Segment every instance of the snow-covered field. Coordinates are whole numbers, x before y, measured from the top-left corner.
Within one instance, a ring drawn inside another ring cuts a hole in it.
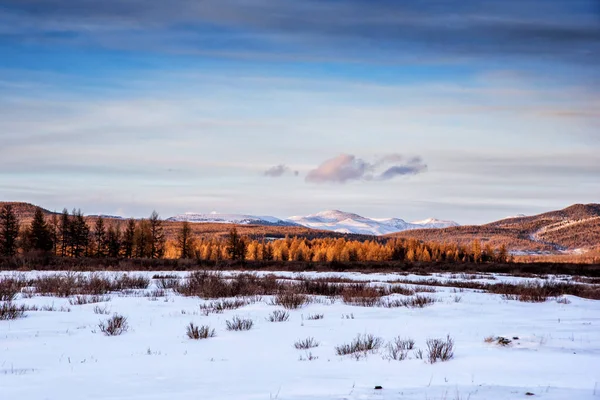
[[[491,399],[600,399],[600,302],[568,296],[569,304],[555,302],[532,303],[504,300],[501,296],[468,290],[460,291],[447,287],[436,287],[437,292],[426,294],[439,300],[426,308],[389,308],[353,306],[324,298],[297,310],[289,310],[290,318],[287,322],[272,323],[266,319],[271,312],[283,308],[271,305],[271,296],[265,296],[258,302],[219,314],[203,315],[199,306],[207,301],[194,297],[185,297],[168,290],[166,297],[140,297],[155,288],[153,283],[149,289],[127,294],[112,293],[109,301],[100,304],[70,305],[67,298],[17,295],[16,304],[70,308],[70,312],[48,311],[28,311],[25,318],[0,322],[0,400],[83,399],[312,399]],[[385,346],[365,357],[337,356],[335,347],[349,342],[359,334],[373,334],[387,342],[398,336],[415,339],[415,347],[426,351],[426,339],[452,337],[455,341],[454,359],[432,364],[416,358],[413,350],[405,361],[387,360]],[[119,336],[105,336],[98,330],[98,322],[111,316],[94,314],[93,308],[99,305],[127,317],[130,330]],[[391,274],[326,274],[310,273],[303,276],[333,276],[382,283],[408,277]],[[185,328],[191,322],[216,329],[216,337],[203,340],[189,340]],[[253,319],[254,325],[250,331],[234,332],[226,330],[226,321],[236,316]],[[294,342],[313,336],[320,346],[307,351],[294,349]],[[519,337],[507,346],[484,342],[488,336]],[[497,275],[496,280],[518,281],[523,279]],[[323,320],[307,320],[309,314],[323,314]],[[292,277],[296,274],[281,272],[276,275]],[[28,277],[45,273],[29,272]],[[429,277],[408,276],[415,280]],[[306,360],[310,353],[317,359]]]

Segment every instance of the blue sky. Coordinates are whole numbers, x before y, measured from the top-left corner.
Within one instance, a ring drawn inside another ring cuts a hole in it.
[[[84,212],[144,216],[156,208],[164,217],[187,211],[268,214],[283,217],[335,208],[375,217],[395,216],[410,220],[434,217],[478,224],[518,213],[532,214],[577,203],[600,202],[600,8],[594,0],[389,1],[187,0],[109,0],[101,2],[86,0],[0,0],[0,199],[34,202],[50,209],[81,207]]]

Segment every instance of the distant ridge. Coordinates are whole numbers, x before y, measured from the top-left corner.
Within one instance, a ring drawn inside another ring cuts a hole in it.
[[[515,252],[523,254],[552,253],[576,253],[600,249],[600,204],[576,204],[561,210],[553,211],[531,216],[517,216],[477,226],[470,226],[452,227],[433,231],[415,230],[397,233],[390,236],[396,237],[415,238],[421,240],[432,240],[444,242],[452,242],[467,245],[477,239],[492,246],[497,247],[503,244]]]
[[[367,235],[383,235],[413,229],[422,229],[443,228],[453,226],[458,226],[457,222],[449,221],[444,221],[431,218],[426,220],[409,223],[402,219],[398,218],[369,218],[361,216],[357,214],[345,212],[338,210],[329,210],[306,216],[297,216],[289,217],[288,220],[303,226],[319,229],[328,230],[340,233],[347,233]]]
[[[208,214],[194,213],[189,213],[181,214],[168,218],[167,221],[179,222],[186,221],[196,223],[228,223],[248,225],[285,226],[297,226],[298,224],[292,222],[269,216],[257,216],[241,214],[224,214],[213,212]]]

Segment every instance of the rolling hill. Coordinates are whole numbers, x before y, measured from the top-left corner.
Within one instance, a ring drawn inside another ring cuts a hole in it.
[[[390,235],[387,237],[399,237],[467,244],[477,239],[495,246],[505,245],[513,251],[522,252],[556,252],[581,251],[600,248],[600,204],[577,204],[561,210],[549,212],[533,216],[522,216],[505,219],[483,225],[473,226],[464,226],[433,230],[418,230],[406,231]]]

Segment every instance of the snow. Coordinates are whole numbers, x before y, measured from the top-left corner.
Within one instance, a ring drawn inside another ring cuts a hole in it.
[[[52,297],[17,298],[17,304],[66,306],[71,312],[28,312],[26,318],[0,322],[0,399],[58,399],[62,400],[97,399],[212,399],[216,400],[251,399],[311,400],[322,399],[419,399],[483,399],[492,400],[526,398],[525,392],[533,392],[536,399],[600,399],[600,302],[569,296],[570,305],[554,302],[530,303],[503,300],[501,296],[467,290],[457,293],[451,288],[438,287],[432,295],[439,301],[424,309],[361,307],[345,305],[339,301],[314,303],[299,310],[291,310],[289,322],[271,323],[264,318],[279,307],[271,306],[269,297],[240,309],[204,316],[199,313],[199,305],[205,300],[168,293],[167,297],[158,299],[112,294],[111,301],[101,304],[129,318],[130,330],[121,336],[107,337],[97,331],[98,320],[107,318],[93,313],[94,304],[70,306],[67,299]],[[398,335],[413,338],[418,348],[424,349],[427,338],[452,336],[456,341],[455,358],[447,362],[432,364],[413,358],[402,361],[387,361],[380,352],[358,360],[335,355],[334,347],[348,342],[362,333],[372,333],[388,341]],[[431,276],[388,274],[275,272],[279,277],[340,277],[381,285],[400,278],[418,282]],[[185,337],[185,326],[192,321],[199,325],[206,324],[216,329],[217,337],[193,342]],[[228,332],[224,322],[235,315],[252,318],[256,325],[248,332]],[[317,360],[300,361],[308,352],[294,349],[293,342],[312,336],[321,344],[310,351]],[[507,347],[485,343],[483,339],[489,335],[520,338]],[[505,275],[489,275],[499,281],[529,281],[537,278],[518,278]],[[323,320],[307,320],[306,315],[324,313]],[[438,273],[434,278],[457,279],[461,277]],[[27,272],[29,277],[50,272]],[[135,272],[151,276],[157,272]],[[167,272],[183,277],[184,273]]]
[[[224,214],[214,211],[208,214],[188,212],[184,214],[181,214],[168,218],[167,221],[185,221],[197,223],[224,223],[247,224],[270,225],[274,225],[289,226],[294,224],[272,216],[258,216],[243,214]]]
[[[368,218],[353,213],[349,213],[337,210],[329,210],[306,216],[293,216],[288,218],[288,220],[310,228],[328,230],[343,233],[350,233],[370,235],[383,235],[413,229],[423,229],[444,228],[452,226],[458,226],[458,224],[452,221],[445,221],[432,218],[421,221],[417,221],[409,223],[402,219],[398,218]]]

